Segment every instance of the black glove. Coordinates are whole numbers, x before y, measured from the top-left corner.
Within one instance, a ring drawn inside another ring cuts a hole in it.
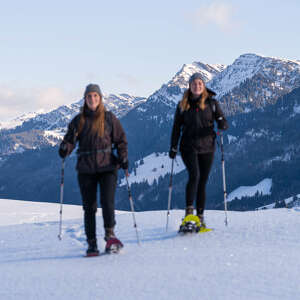
[[[60,145],[59,149],[58,153],[59,151],[59,156],[63,159],[67,156],[68,152],[68,148],[66,142],[62,141],[62,143]]]
[[[127,159],[124,159],[120,164],[121,168],[125,170],[127,170],[129,166],[129,163]]]
[[[173,148],[171,148],[169,152],[169,156],[172,160],[173,159],[175,158],[177,153],[177,149]]]
[[[217,120],[217,125],[219,126],[217,126],[219,130],[227,130],[228,128],[228,124],[225,118],[223,117],[219,117]]]

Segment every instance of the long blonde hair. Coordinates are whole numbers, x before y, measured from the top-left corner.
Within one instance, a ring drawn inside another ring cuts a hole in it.
[[[102,137],[104,136],[105,124],[105,111],[106,111],[102,100],[102,96],[100,96],[101,99],[99,104],[95,112],[95,115],[93,119],[91,131],[93,135],[99,135],[97,136]],[[84,126],[86,120],[85,118],[85,114],[88,107],[85,100],[84,106],[81,108],[80,117],[78,129],[78,135],[80,134]]]
[[[189,88],[184,92],[182,100],[181,100],[179,105],[182,112],[190,109],[190,105],[188,100],[192,93]],[[202,96],[200,100],[197,104],[198,105],[200,109],[204,110],[206,106],[205,107],[205,102],[209,95],[208,91],[207,90],[205,86],[203,91]]]

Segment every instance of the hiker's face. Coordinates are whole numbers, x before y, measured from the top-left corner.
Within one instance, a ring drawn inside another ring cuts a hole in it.
[[[91,92],[86,95],[86,99],[85,100],[87,105],[90,110],[95,111],[99,105],[101,101],[101,98],[99,94],[95,92]]]
[[[200,96],[204,90],[205,88],[204,82],[200,79],[196,79],[192,81],[190,87],[191,91],[194,96]]]

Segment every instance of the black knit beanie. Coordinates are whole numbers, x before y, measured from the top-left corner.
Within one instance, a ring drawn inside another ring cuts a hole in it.
[[[203,77],[201,73],[195,73],[190,77],[189,82],[189,86],[190,86],[192,82],[196,79],[199,79],[203,81],[204,83]]]
[[[88,86],[87,84],[84,94],[84,98],[86,98],[86,95],[91,92],[95,92],[99,94],[102,98],[102,93],[100,88],[99,85],[95,84],[89,84]]]

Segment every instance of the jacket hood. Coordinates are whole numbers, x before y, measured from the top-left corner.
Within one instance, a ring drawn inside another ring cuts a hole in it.
[[[211,96],[212,98],[212,96],[216,96],[216,93],[210,89],[206,87],[206,89],[210,97]]]

